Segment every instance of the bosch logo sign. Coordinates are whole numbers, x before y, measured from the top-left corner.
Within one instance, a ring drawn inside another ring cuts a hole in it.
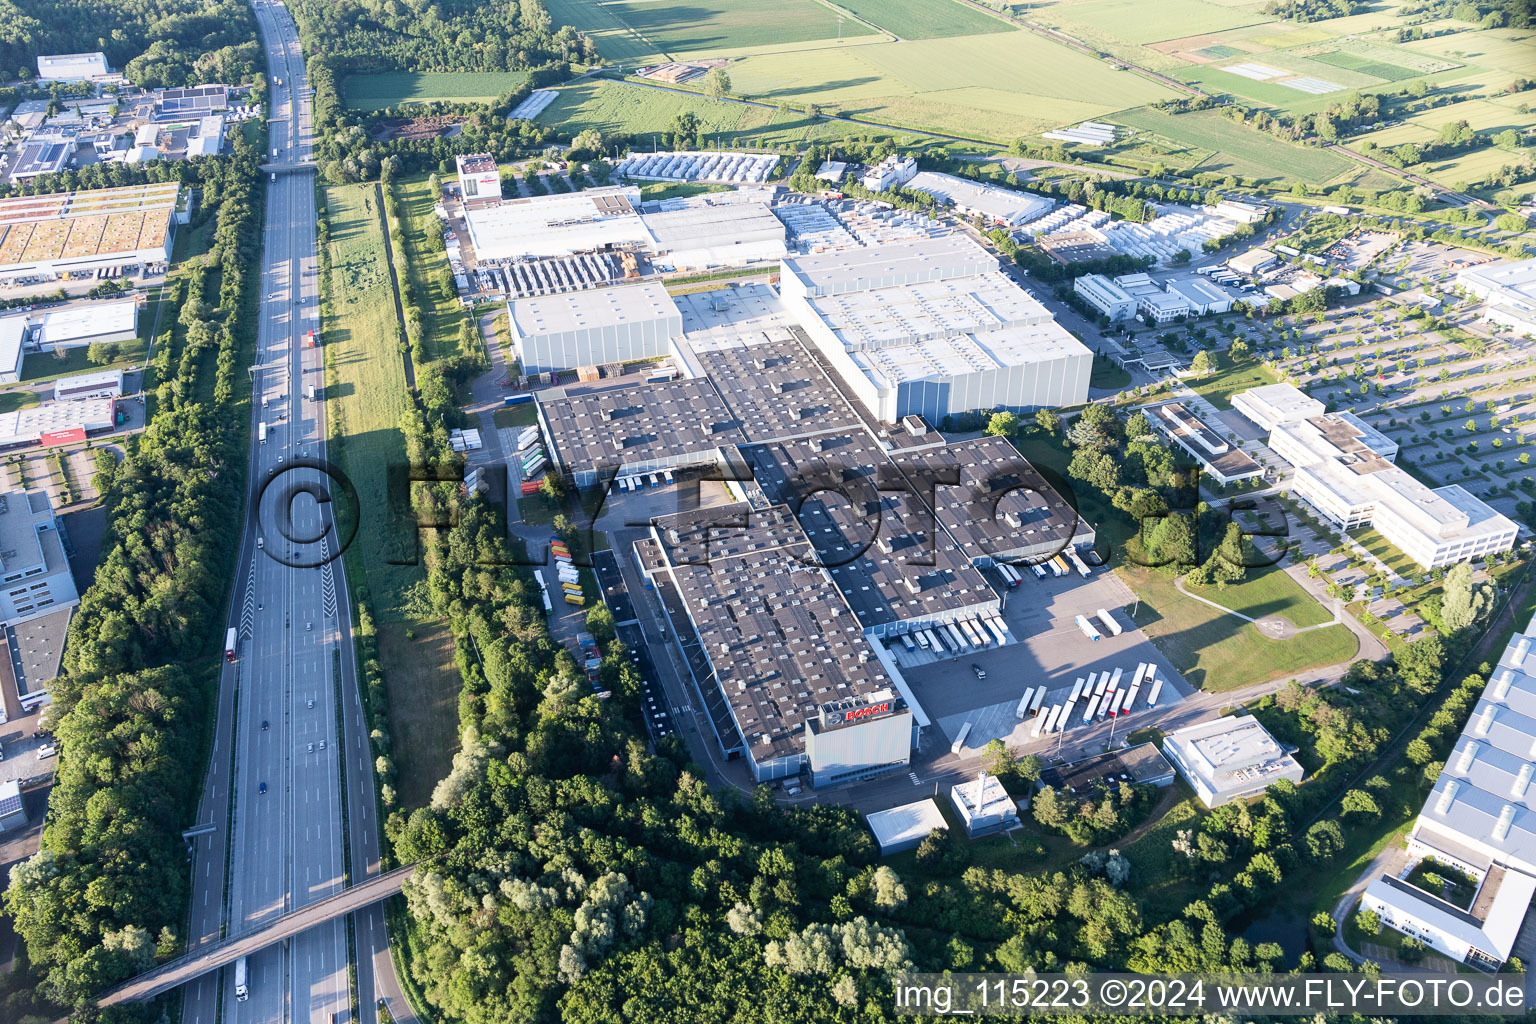
[[[889,701],[850,710],[844,714],[844,721],[855,721],[883,714],[891,710]]]

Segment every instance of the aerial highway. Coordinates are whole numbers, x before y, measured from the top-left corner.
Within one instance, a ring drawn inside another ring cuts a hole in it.
[[[331,500],[336,484],[323,467],[326,454],[322,350],[309,342],[319,323],[311,103],[296,26],[281,3],[259,0],[253,4],[266,47],[270,91],[269,160],[257,350],[251,370],[253,408],[250,490],[228,621],[236,640],[221,680],[213,749],[198,821],[214,828],[194,841],[189,956],[248,934],[379,872],[380,860],[371,757],[358,691],[347,594]],[[365,1024],[376,1022],[381,1000],[395,1021],[414,1021],[394,975],[382,908],[371,904],[350,917],[324,922],[246,958],[247,998],[237,998],[233,968],[196,977],[184,989],[183,1021],[192,1024],[340,1024],[351,1021],[348,927],[355,928],[357,1004]]]

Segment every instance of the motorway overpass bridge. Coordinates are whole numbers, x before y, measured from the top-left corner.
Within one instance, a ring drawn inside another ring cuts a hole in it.
[[[261,165],[261,172],[266,173],[276,173],[280,174],[313,172],[317,170],[317,165],[311,161],[302,162],[269,162]]]
[[[277,918],[261,928],[230,938],[167,963],[127,981],[100,996],[96,1004],[101,1007],[153,998],[207,973],[320,924],[346,915],[399,893],[415,865],[409,865],[372,878]]]

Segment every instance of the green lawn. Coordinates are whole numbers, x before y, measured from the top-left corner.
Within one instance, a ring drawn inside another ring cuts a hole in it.
[[[686,182],[653,182],[640,184],[642,200],[656,200],[686,197],[724,191],[733,191],[736,186],[721,184]]]
[[[593,40],[601,57],[606,60],[636,64],[651,62],[661,57],[657,47],[613,12],[612,5],[596,0],[545,0],[545,6],[556,26],[570,26]]]
[[[1332,620],[1333,615],[1317,601],[1279,566],[1271,566],[1260,569],[1249,570],[1249,578],[1241,583],[1218,589],[1215,585],[1189,588],[1192,592],[1239,613],[1256,619],[1268,615],[1280,615],[1299,627],[1318,625]]]
[[[524,403],[513,406],[507,406],[494,410],[493,419],[497,427],[503,429],[519,428],[534,425],[537,421],[534,403]]]
[[[440,224],[432,210],[437,198],[433,195],[428,174],[400,179],[396,187],[405,232],[408,263],[416,293],[426,300],[424,307],[428,317],[424,335],[430,356],[436,360],[459,354],[461,327],[467,314],[459,303],[450,265],[438,233]]]
[[[326,408],[330,443],[360,497],[355,549],[359,552],[377,620],[400,621],[405,590],[424,576],[420,565],[391,564],[409,557],[411,538],[392,521],[387,504],[386,466],[404,458],[405,442],[397,423],[409,407],[402,360],[397,348],[401,336],[384,245],[377,189],[372,185],[329,186],[324,191],[331,233],[328,248],[332,264],[322,339],[326,364]],[[339,506],[339,516],[349,511]]]
[[[1050,8],[1049,14],[1069,24],[1080,24],[1109,34],[1128,43],[1143,44],[1259,24],[1269,19],[1248,5],[1237,7],[1197,0],[1159,0],[1149,3],[1144,0],[1088,0]]]
[[[1420,572],[1421,568],[1415,561],[1393,545],[1374,528],[1366,528],[1350,531],[1349,535],[1388,566],[1392,571],[1400,576]]]
[[[1326,150],[1293,145],[1235,123],[1212,111],[1172,115],[1146,108],[1120,111],[1109,120],[1152,133],[1174,143],[1216,154],[1203,159],[1196,170],[1230,174],[1264,180],[1295,179],[1317,183],[1325,182],[1353,169],[1348,159]]]
[[[976,35],[1018,30],[1003,21],[951,0],[841,0],[840,5],[902,39],[908,40]]]
[[[1256,360],[1251,359],[1237,366],[1228,366],[1204,378],[1187,378],[1185,384],[1217,408],[1223,410],[1232,409],[1231,398],[1234,394],[1257,387],[1278,382],[1275,375]]]
[[[350,108],[368,111],[384,109],[410,103],[423,103],[441,100],[488,103],[513,90],[527,79],[527,72],[393,72],[350,75],[343,80],[342,91],[346,105]]]
[[[6,413],[36,406],[40,403],[41,397],[39,393],[28,388],[13,388],[0,391],[0,413]]]
[[[21,377],[22,382],[50,381],[59,377],[113,370],[143,364],[147,350],[147,343],[142,337],[116,343],[116,358],[104,363],[92,362],[88,357],[89,347],[78,347],[44,353],[29,353],[24,362]]]
[[[1172,576],[1137,566],[1125,565],[1116,570],[1141,600],[1133,617],[1163,653],[1193,686],[1218,693],[1265,681],[1300,676],[1312,670],[1348,661],[1358,652],[1358,641],[1342,624],[1306,632],[1282,641],[1265,638],[1252,624],[1214,609],[1177,591]]]
[[[1109,389],[1122,389],[1130,385],[1132,379],[1130,374],[1108,358],[1096,355],[1093,360],[1090,381],[1090,388]]]

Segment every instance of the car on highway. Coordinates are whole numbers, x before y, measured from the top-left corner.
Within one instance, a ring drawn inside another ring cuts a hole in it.
[[[267,784],[264,782],[260,782],[258,789],[259,794],[265,794],[267,790]]]
[[[978,680],[986,678],[987,672],[978,665],[973,663],[970,667],[973,673]]]
[[[262,731],[269,731],[269,722],[266,720],[262,720],[261,727]]]

